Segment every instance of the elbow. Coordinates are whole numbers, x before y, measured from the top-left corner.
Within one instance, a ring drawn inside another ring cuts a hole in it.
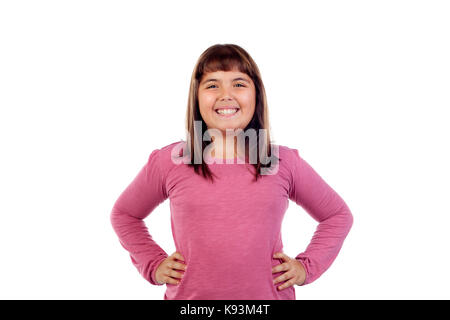
[[[127,220],[127,217],[123,210],[119,210],[115,205],[110,212],[109,216],[110,222],[110,223],[115,230]]]
[[[111,226],[112,224],[112,226],[114,230],[117,225],[117,224],[120,219],[120,213],[114,206],[109,215],[110,221]]]
[[[344,204],[343,216],[344,224],[346,228],[347,233],[349,232],[353,225],[354,220],[353,215],[351,211],[346,204],[345,206]]]
[[[337,210],[325,220],[327,225],[338,230],[342,236],[346,236],[349,232],[353,225],[354,220],[353,215],[351,211],[344,201],[338,210]]]
[[[346,237],[353,225],[354,220],[353,218],[353,214],[344,202],[338,209],[333,211],[333,214],[331,214],[325,219],[319,221],[319,225],[321,228],[329,230],[337,236],[342,238]]]

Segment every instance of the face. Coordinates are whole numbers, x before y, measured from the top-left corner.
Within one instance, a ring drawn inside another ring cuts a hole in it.
[[[233,71],[217,71],[204,74],[200,82],[198,96],[200,113],[208,128],[215,128],[220,130],[225,134],[227,129],[244,129],[248,125],[252,118],[255,110],[256,96],[255,86],[252,80],[247,74],[235,70]]]

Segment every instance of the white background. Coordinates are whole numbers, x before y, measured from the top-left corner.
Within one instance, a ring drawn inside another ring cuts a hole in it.
[[[354,215],[354,224],[335,262],[317,281],[303,287],[295,286],[298,299],[448,299],[450,282],[449,128],[450,86],[450,7],[447,1],[276,1],[231,1],[4,1],[0,3],[0,165],[0,299],[163,299],[165,287],[152,286],[138,273],[113,230],[109,218],[113,203],[145,163],[151,151],[184,138],[185,118],[190,77],[199,55],[208,47],[217,43],[235,43],[247,50],[259,66],[268,97],[273,142],[298,149],[301,155],[345,200]],[[293,257],[305,249],[317,224],[302,208],[291,202],[283,223],[284,252]],[[145,221],[153,237],[170,256],[175,249],[170,226],[169,200],[159,205]]]

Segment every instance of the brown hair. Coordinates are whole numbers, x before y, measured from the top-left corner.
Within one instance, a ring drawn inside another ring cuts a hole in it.
[[[202,152],[213,141],[203,141],[203,137],[207,127],[200,113],[198,99],[198,94],[199,84],[204,74],[209,72],[222,71],[230,71],[236,69],[248,75],[254,81],[256,97],[254,115],[244,131],[250,128],[256,129],[257,146],[257,150],[266,150],[268,157],[276,161],[281,160],[276,157],[271,157],[271,150],[270,129],[268,113],[268,108],[265,91],[259,70],[256,64],[249,54],[240,46],[233,44],[215,44],[204,51],[200,56],[196,64],[192,74],[189,93],[186,117],[186,128],[188,136],[188,142],[191,162],[187,165],[194,167],[194,170],[198,175],[201,168],[203,177],[213,180],[212,173],[207,164],[203,160],[203,154],[197,155],[197,159],[202,159],[200,164],[194,163],[195,151]],[[255,182],[261,175],[261,167],[271,167],[271,162],[264,164],[261,161],[259,152],[257,158],[257,163],[253,164],[255,171]],[[201,121],[202,125],[201,132],[201,136],[195,136],[194,131],[194,125],[195,121]],[[266,135],[265,141],[261,141],[258,133],[260,129],[265,129]],[[248,150],[248,143],[246,143],[246,150]],[[197,144],[197,148],[193,147]]]

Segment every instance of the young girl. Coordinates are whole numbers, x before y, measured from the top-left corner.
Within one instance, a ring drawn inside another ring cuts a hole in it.
[[[257,65],[245,50],[234,44],[210,46],[200,57],[192,74],[186,120],[187,140],[177,141],[151,152],[147,162],[128,187],[124,190],[115,203],[111,213],[111,223],[122,245],[130,254],[132,262],[147,281],[154,285],[166,285],[164,300],[215,300],[219,299],[244,300],[296,300],[294,285],[301,286],[312,282],[327,270],[336,257],[353,223],[353,217],[346,203],[314,170],[299,154],[297,149],[271,143],[269,131],[269,118],[264,86]],[[283,253],[281,230],[282,221],[290,200],[299,205],[319,223],[312,239],[305,251],[292,258]],[[143,220],[161,203],[170,197],[171,223],[176,252],[169,256],[151,237]]]

